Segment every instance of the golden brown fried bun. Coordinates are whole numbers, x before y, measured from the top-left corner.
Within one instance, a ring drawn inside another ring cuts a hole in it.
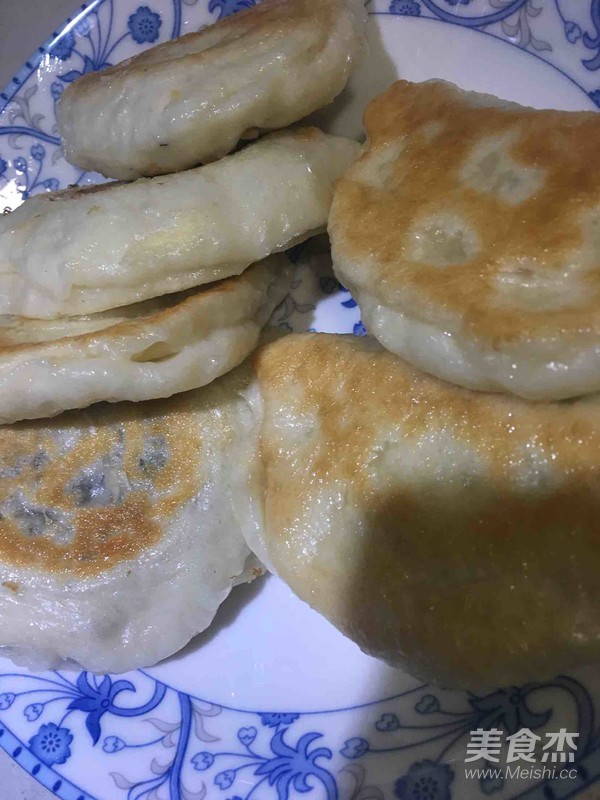
[[[235,497],[248,545],[303,599],[368,652],[419,675],[450,685],[490,686],[546,677],[600,657],[600,468],[600,403],[597,396],[574,402],[535,404],[505,395],[484,394],[457,387],[416,370],[369,338],[306,334],[288,336],[258,351],[254,358],[262,400],[261,462],[254,467],[252,504],[244,506],[244,496]]]
[[[600,116],[596,113],[535,110],[457,88],[440,80],[417,84],[399,81],[372,102],[364,115],[369,145],[338,184],[329,224],[336,275],[356,295],[366,327],[390,350],[432,374],[470,388],[507,392],[537,400],[560,399],[600,391],[600,174],[593,166],[600,137]]]
[[[249,378],[245,365],[201,389],[161,401],[99,405],[55,418],[0,427],[0,651],[35,668],[54,667],[69,659],[90,670],[116,672],[148,666],[180,649],[197,633],[206,628],[233,586],[262,572],[246,546],[231,509],[231,496],[245,489],[249,455],[246,428],[255,424],[242,395]]]

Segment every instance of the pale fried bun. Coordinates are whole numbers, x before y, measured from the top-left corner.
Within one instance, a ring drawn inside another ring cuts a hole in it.
[[[251,264],[303,240],[326,226],[334,182],[357,154],[358,144],[347,139],[327,135],[313,127],[271,135],[220,162],[181,173],[122,184],[109,184],[34,196],[9,215],[0,218],[0,314],[50,319],[62,315],[91,314],[239,274]]]
[[[285,253],[270,257],[237,276],[200,288],[85,317],[73,317],[50,321],[0,317],[0,424],[55,415],[67,409],[82,408],[99,401],[138,401],[165,397],[205,385],[239,364],[255,348],[262,328],[290,288],[292,265]]]
[[[343,89],[360,49],[365,17],[362,0],[268,0],[202,30],[158,46],[104,71],[91,73],[67,87],[57,107],[57,119],[67,159],[76,165],[116,178],[125,179],[169,173],[218,159],[232,150],[241,138],[253,138],[258,131],[282,128],[331,102]]]

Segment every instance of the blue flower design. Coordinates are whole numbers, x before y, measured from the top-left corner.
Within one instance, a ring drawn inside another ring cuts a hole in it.
[[[32,754],[42,762],[48,766],[55,764],[64,764],[72,754],[69,746],[74,739],[68,728],[59,728],[54,722],[41,726],[37,734],[29,740],[29,746]]]
[[[79,36],[86,36],[90,32],[91,28],[89,17],[85,16],[75,25],[75,29]]]
[[[580,26],[576,23],[572,21],[565,21],[564,30],[566,39],[572,44],[577,42],[581,38],[582,32]]]
[[[436,763],[430,760],[425,760],[415,763],[409,768],[408,773],[397,780],[395,784],[394,793],[399,800],[451,800],[450,786],[454,777],[454,772],[449,765]]]
[[[234,14],[242,10],[253,7],[255,4],[256,0],[210,0],[208,7],[209,12],[213,13],[218,10],[219,14],[218,19]]]
[[[13,162],[15,170],[18,172],[27,172],[28,167],[25,158],[21,157],[17,157]]]
[[[271,749],[275,756],[264,763],[255,771],[255,775],[263,775],[268,777],[269,785],[276,787],[279,800],[288,800],[291,785],[299,793],[307,793],[312,787],[307,780],[311,776],[320,781],[325,789],[327,800],[334,800],[338,796],[336,783],[330,772],[316,763],[321,758],[331,759],[333,753],[327,748],[309,749],[312,742],[321,737],[320,733],[306,733],[299,739],[295,748],[287,744],[284,740],[286,729],[276,732],[270,744]]]
[[[410,16],[420,16],[421,10],[419,4],[413,0],[392,0],[389,9],[390,13],[395,15]]]
[[[262,725],[273,728],[277,728],[280,726],[289,726],[299,718],[299,714],[291,713],[262,713],[260,716]]]
[[[67,33],[63,34],[50,51],[50,55],[64,61],[70,57],[75,47],[76,41],[73,31],[68,31]]]
[[[214,762],[214,757],[211,753],[207,752],[199,752],[191,758],[191,762],[194,766],[194,769],[198,771],[202,771],[206,770],[210,768]]]
[[[0,175],[3,175],[6,171],[8,167],[8,164],[6,160],[0,157]]]
[[[354,737],[345,741],[344,746],[340,751],[340,754],[349,759],[356,759],[362,757],[369,749],[369,745],[368,741],[361,737]]]
[[[238,730],[238,739],[244,746],[248,747],[253,743],[256,738],[257,734],[257,729],[253,726],[248,727],[243,727]]]
[[[376,730],[383,732],[387,732],[394,731],[400,728],[400,722],[397,715],[393,713],[385,713],[376,721],[375,726]]]
[[[128,27],[132,37],[137,44],[150,43],[155,42],[158,38],[162,21],[159,14],[154,12],[147,6],[140,6],[128,19]]]
[[[44,708],[44,705],[40,703],[34,703],[25,707],[23,713],[27,720],[30,722],[36,721],[42,713]]]
[[[44,158],[46,153],[45,149],[42,144],[37,143],[32,146],[30,150],[31,156],[36,160],[41,162]]]
[[[485,776],[479,778],[480,789],[484,794],[489,795],[502,790],[504,786],[504,777],[500,774],[496,774],[496,770],[492,769],[495,765],[486,760],[483,770],[487,768]]]
[[[102,750],[107,753],[113,753],[117,752],[121,750],[126,746],[124,741],[118,737],[114,736],[109,736],[104,739]]]
[[[353,329],[353,334],[356,336],[367,336],[367,331],[362,321],[358,321],[360,322],[354,324]]]
[[[470,0],[446,0],[447,3],[452,6],[463,5],[467,5],[472,1]]]
[[[111,66],[110,62],[104,62],[100,64],[95,63],[87,54],[83,58],[83,70],[73,69],[64,74],[59,75],[60,80],[66,83],[71,83],[84,75]]]
[[[599,107],[600,107],[600,89],[598,89],[590,92],[589,91],[589,96],[594,103]]]
[[[421,714],[429,714],[438,712],[440,709],[440,703],[437,697],[431,694],[424,694],[415,705],[415,711]]]
[[[236,774],[235,770],[231,769],[219,773],[215,776],[214,781],[215,785],[219,786],[220,789],[223,790],[230,788],[233,783],[235,779]]]
[[[61,97],[63,90],[64,92],[64,88],[58,81],[53,81],[51,85],[50,90],[52,98],[56,101]]]
[[[46,189],[50,191],[57,191],[59,188],[59,181],[55,178],[49,178],[44,181],[43,184]]]
[[[11,707],[15,699],[15,694],[10,692],[7,692],[0,694],[0,710],[6,710]],[[0,159],[0,174],[2,174],[2,163],[6,164],[6,162],[2,162]]]
[[[106,713],[112,710],[115,697],[122,691],[135,691],[135,688],[131,682],[122,680],[114,682],[106,675],[98,687],[91,685],[87,677],[87,673],[82,672],[78,678],[76,684],[81,696],[72,701],[68,706],[68,710],[80,710],[88,713],[85,724],[94,744],[98,742],[101,732],[100,719]]]
[[[552,714],[551,710],[540,713],[532,712],[526,704],[526,697],[528,690],[514,686],[507,689],[500,689],[482,697],[474,697],[469,700],[471,706],[481,714],[477,719],[477,726],[486,729],[503,725],[510,735],[525,727],[533,730],[546,724]]]

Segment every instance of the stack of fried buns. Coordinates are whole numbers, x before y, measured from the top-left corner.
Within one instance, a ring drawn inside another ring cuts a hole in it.
[[[154,663],[180,648],[209,624],[232,586],[262,573],[263,564],[365,651],[445,685],[476,687],[539,679],[600,657],[600,522],[600,176],[593,169],[600,115],[534,110],[445,84],[396,82],[366,108],[364,145],[308,127],[286,128],[339,96],[360,53],[365,18],[361,0],[267,0],[251,9],[75,82],[65,91],[56,111],[65,154],[72,163],[123,181],[35,196],[0,221],[0,643],[12,657],[40,667],[72,661],[90,670],[114,672]],[[335,276],[354,294],[369,336],[359,337],[312,333],[261,337],[261,331],[295,279],[287,249],[328,228]]]

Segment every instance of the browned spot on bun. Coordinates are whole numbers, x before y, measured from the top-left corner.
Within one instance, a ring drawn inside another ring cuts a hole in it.
[[[295,137],[301,140],[306,141],[313,141],[317,139],[322,136],[322,132],[317,128],[313,126],[308,127],[303,127],[294,129],[294,133]]]
[[[97,574],[138,556],[159,541],[171,517],[197,495],[205,479],[206,470],[201,461],[201,433],[194,423],[194,401],[189,393],[166,400],[136,404],[98,405],[87,411],[71,412],[54,419],[0,427],[0,467],[6,474],[0,481],[0,561],[9,566],[28,566],[45,571],[87,576]],[[85,497],[87,482],[97,480],[101,497]],[[159,457],[153,461],[147,450],[154,444],[160,447]],[[102,481],[105,474],[110,475],[108,490]]]
[[[43,537],[24,537],[15,522],[3,520],[0,526],[0,555],[3,561],[19,567],[32,567],[52,573],[62,573],[66,575],[90,576],[109,570],[120,563],[134,558],[160,539],[161,530],[158,518],[154,513],[148,498],[131,496],[118,506],[108,508],[80,510],[74,514],[76,533],[72,542],[63,546]]]
[[[265,404],[260,454],[266,473],[265,544],[274,568],[293,590],[367,650],[398,664],[408,663],[415,673],[453,682],[493,685],[549,674],[597,658],[600,633],[600,593],[597,580],[600,527],[600,403],[597,397],[573,402],[532,403],[513,397],[470,391],[426,375],[364,338],[323,335],[292,335],[259,350],[254,360]]]
[[[513,105],[481,105],[480,95],[467,94],[444,82],[411,83],[399,80],[369,104],[364,119],[369,142],[362,156],[339,181],[330,224],[339,263],[363,264],[351,272],[355,285],[367,289],[387,305],[434,323],[446,318],[459,319],[461,329],[497,347],[517,339],[578,335],[597,337],[600,333],[600,236],[594,232],[590,217],[598,215],[600,200],[600,171],[589,166],[595,163],[600,135],[600,115],[594,112],[541,111]],[[477,239],[473,251],[444,267],[414,257],[412,232],[431,218],[450,214]],[[540,291],[530,290],[526,306],[520,305],[525,289],[504,301],[499,280],[520,285],[533,278],[558,285],[554,307],[544,307]],[[485,143],[499,142],[490,158],[485,162]],[[465,177],[470,169],[476,178]],[[480,178],[480,167],[488,176]]]

